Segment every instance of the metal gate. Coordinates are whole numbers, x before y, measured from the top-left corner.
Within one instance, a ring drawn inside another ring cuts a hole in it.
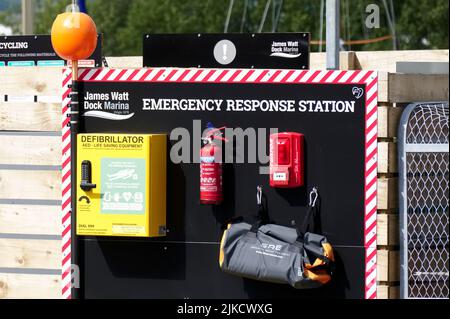
[[[400,230],[401,298],[449,298],[449,143],[449,104],[445,103],[433,103],[413,104],[407,107],[402,116],[399,135],[400,181]]]

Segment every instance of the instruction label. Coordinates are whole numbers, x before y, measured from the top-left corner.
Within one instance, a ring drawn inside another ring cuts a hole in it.
[[[145,159],[133,158],[102,158],[101,163],[101,210],[102,214],[130,214],[141,215],[145,214],[145,208],[146,196],[145,192],[146,174],[146,166]]]
[[[144,226],[134,225],[112,225],[112,234],[117,235],[127,235],[131,234],[136,235],[145,235],[146,230]]]

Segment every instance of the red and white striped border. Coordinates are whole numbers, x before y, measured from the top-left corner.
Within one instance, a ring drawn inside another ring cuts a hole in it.
[[[378,102],[378,78],[376,73],[372,73],[366,80],[366,121],[365,128],[366,132],[365,159],[365,226],[364,233],[365,239],[366,277],[365,279],[366,299],[375,299],[377,295],[377,202],[377,189],[378,181],[377,177],[378,171]]]
[[[62,217],[62,286],[62,295],[63,299],[71,299],[71,288],[72,278],[71,271],[72,267],[71,256],[71,173],[71,133],[69,125],[70,118],[69,117],[71,97],[70,96],[71,90],[69,86],[71,83],[72,74],[69,68],[63,70],[62,95]]]
[[[365,299],[375,299],[377,295],[376,248],[377,230],[376,226],[377,206],[377,169],[378,153],[377,141],[378,133],[377,129],[378,77],[376,72],[370,71],[287,70],[251,69],[188,69],[166,68],[120,69],[93,69],[79,70],[79,81],[102,82],[155,82],[178,83],[222,83],[297,84],[350,84],[366,86],[366,107],[365,182],[365,226],[364,230],[365,240]],[[68,102],[66,98],[63,102]],[[66,222],[71,220],[66,218]]]
[[[371,77],[376,77],[376,74],[370,71],[318,71],[292,70],[271,70],[239,69],[195,69],[161,68],[149,69],[145,68],[141,69],[105,69],[90,69],[80,70],[79,77],[79,81],[100,82],[164,82],[187,83],[291,83],[314,84],[367,84]]]

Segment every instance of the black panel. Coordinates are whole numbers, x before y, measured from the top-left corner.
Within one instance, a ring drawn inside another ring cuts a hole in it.
[[[214,68],[261,68],[284,69],[309,69],[309,45],[310,33],[260,33],[258,34],[148,34],[144,36],[143,55],[144,67],[191,67]],[[214,49],[221,40],[230,40],[236,48],[236,57],[234,61],[224,66],[214,58]],[[279,50],[290,53],[286,56],[271,56]]]
[[[281,131],[295,131],[305,134],[306,146],[306,186],[298,189],[284,190],[270,188],[268,176],[259,174],[260,164],[225,164],[225,203],[219,208],[199,205],[199,164],[168,164],[168,236],[163,239],[104,239],[98,244],[93,237],[86,244],[84,269],[86,274],[85,287],[86,297],[169,298],[181,297],[204,298],[300,297],[305,298],[321,296],[356,298],[364,298],[364,175],[365,113],[364,98],[355,98],[352,93],[353,85],[329,85],[221,84],[127,83],[81,82],[80,106],[84,105],[85,93],[129,92],[130,114],[135,114],[130,120],[114,121],[82,116],[82,131],[105,133],[169,133],[177,127],[186,128],[192,134],[194,120],[201,120],[204,127],[209,122],[234,128],[277,128]],[[221,234],[221,223],[231,217],[255,212],[255,193],[257,185],[262,185],[267,196],[270,216],[279,224],[291,226],[292,220],[301,223],[306,211],[307,190],[316,185],[319,189],[322,199],[322,229],[340,256],[336,277],[331,285],[315,291],[297,291],[293,288],[248,281],[222,274],[217,265],[217,249]],[[143,111],[143,99],[236,99],[331,100],[355,101],[355,113],[263,112],[228,112],[224,109],[215,112],[179,111]],[[177,142],[170,141],[169,146]]]
[[[0,62],[4,62],[7,66],[8,62],[17,61],[33,61],[37,66],[39,61],[51,61],[62,60],[55,52],[52,46],[50,35],[31,35],[29,36],[10,36],[0,37]],[[90,60],[95,60],[95,67],[102,67],[102,41],[103,37],[99,33],[97,46],[92,56],[87,59]]]
[[[84,285],[86,289],[86,298],[116,298],[133,299],[148,298],[175,299],[179,298],[208,299],[224,298],[228,299],[295,298],[307,299],[330,298],[363,298],[364,286],[356,274],[364,273],[364,248],[336,248],[337,267],[335,280],[327,286],[318,289],[302,290],[297,290],[287,285],[274,284],[245,279],[224,273],[220,269],[218,263],[219,245],[171,243],[152,243],[132,240],[128,241],[104,240],[86,240],[86,262],[84,266],[86,270]]]

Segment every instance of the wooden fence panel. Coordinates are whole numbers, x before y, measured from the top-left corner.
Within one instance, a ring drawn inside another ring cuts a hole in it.
[[[38,136],[16,135],[0,135],[0,164],[5,165],[33,165],[56,166],[61,166],[61,137],[57,136]]]
[[[57,299],[61,298],[61,288],[60,275],[42,275],[18,274],[0,273],[0,298],[11,299]]]
[[[60,212],[61,210],[59,205],[52,206],[48,205],[38,205],[0,204],[0,234],[13,234],[36,235],[48,235],[61,236],[61,217]]]
[[[61,249],[59,240],[40,240],[18,239],[4,239],[0,238],[0,268],[18,268],[41,269],[59,269],[61,264]]]
[[[61,190],[61,171],[42,171],[0,170],[0,199],[47,200],[60,200],[62,195]]]
[[[42,131],[47,132],[60,130],[61,126],[61,104],[55,103],[14,102],[1,102],[1,95],[0,98],[0,131]]]

